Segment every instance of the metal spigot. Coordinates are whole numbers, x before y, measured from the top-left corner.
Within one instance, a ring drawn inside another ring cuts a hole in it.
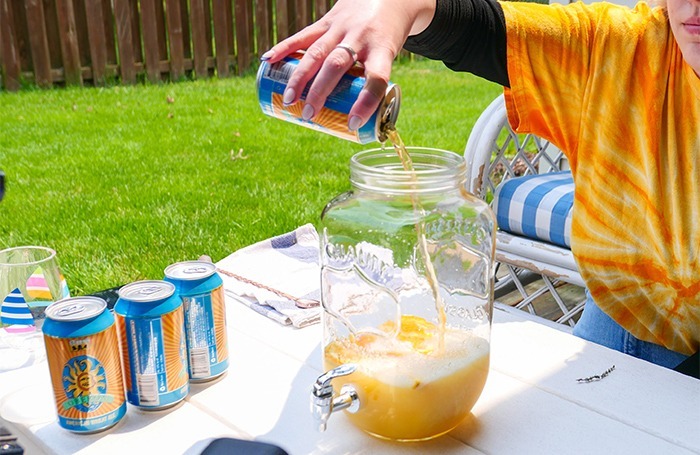
[[[325,373],[317,378],[316,382],[314,383],[311,398],[311,411],[315,420],[318,422],[318,427],[319,431],[325,431],[327,426],[328,419],[333,412],[345,409],[352,413],[357,412],[360,406],[359,397],[354,387],[346,384],[340,389],[340,394],[334,397],[334,391],[331,383],[332,379],[353,373],[356,369],[356,364],[344,364]]]

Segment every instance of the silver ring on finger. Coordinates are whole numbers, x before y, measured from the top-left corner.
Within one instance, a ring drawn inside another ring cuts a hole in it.
[[[346,44],[342,43],[339,44],[334,47],[337,49],[342,49],[346,51],[349,54],[353,61],[353,63],[357,62],[357,54],[355,50],[350,46]]]

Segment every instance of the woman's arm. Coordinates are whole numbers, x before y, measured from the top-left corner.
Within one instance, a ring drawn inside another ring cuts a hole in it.
[[[303,115],[307,119],[319,112],[327,96],[354,62],[349,52],[336,46],[341,43],[350,47],[357,53],[357,60],[364,64],[367,83],[349,114],[349,128],[356,129],[363,125],[376,109],[387,88],[393,61],[401,49],[408,35],[420,33],[431,22],[435,9],[435,0],[339,0],[329,12],[316,22],[271,48],[261,58],[274,62],[297,50],[306,49],[305,54],[291,78],[284,95],[284,103],[289,104],[296,103],[308,82],[315,77],[306,98]]]
[[[506,57],[506,30],[503,10],[496,0],[438,0],[436,12],[430,26],[419,35],[409,36],[404,46],[409,51],[437,60],[441,60],[450,68],[456,71],[467,71],[504,86],[509,86]]]
[[[300,49],[307,49],[305,54],[289,81],[284,96],[285,105],[297,102],[307,83],[313,78],[302,113],[303,118],[309,119],[319,112],[327,96],[354,62],[351,52],[337,46],[342,44],[354,50],[357,60],[364,64],[366,84],[349,114],[349,127],[352,131],[363,125],[376,109],[387,88],[393,61],[410,35],[417,35],[407,43],[407,47],[431,58],[441,59],[452,69],[470,71],[504,85],[508,84],[505,60],[505,27],[502,10],[495,0],[339,0],[333,8],[318,21],[279,43],[261,57],[273,63]]]

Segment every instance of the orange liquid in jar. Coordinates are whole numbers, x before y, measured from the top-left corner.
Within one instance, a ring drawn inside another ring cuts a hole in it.
[[[457,426],[468,414],[480,395],[486,381],[489,365],[489,342],[468,332],[447,327],[440,328],[418,316],[404,315],[401,319],[402,328],[396,337],[389,336],[393,331],[393,323],[384,324],[387,336],[373,333],[361,333],[333,341],[326,346],[324,353],[324,368],[328,370],[347,363],[355,363],[358,369],[350,375],[334,379],[334,389],[339,391],[343,384],[352,384],[358,392],[361,408],[355,413],[345,413],[355,425],[371,434],[382,438],[405,441],[430,439],[445,433]]]

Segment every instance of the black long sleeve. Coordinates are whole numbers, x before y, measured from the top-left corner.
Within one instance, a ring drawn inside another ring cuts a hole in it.
[[[499,3],[495,0],[437,0],[436,11],[431,24],[422,33],[409,37],[404,45],[405,49],[432,59],[443,61],[448,68],[457,71],[466,71],[505,86],[509,86],[506,56],[506,30],[504,13]]]

